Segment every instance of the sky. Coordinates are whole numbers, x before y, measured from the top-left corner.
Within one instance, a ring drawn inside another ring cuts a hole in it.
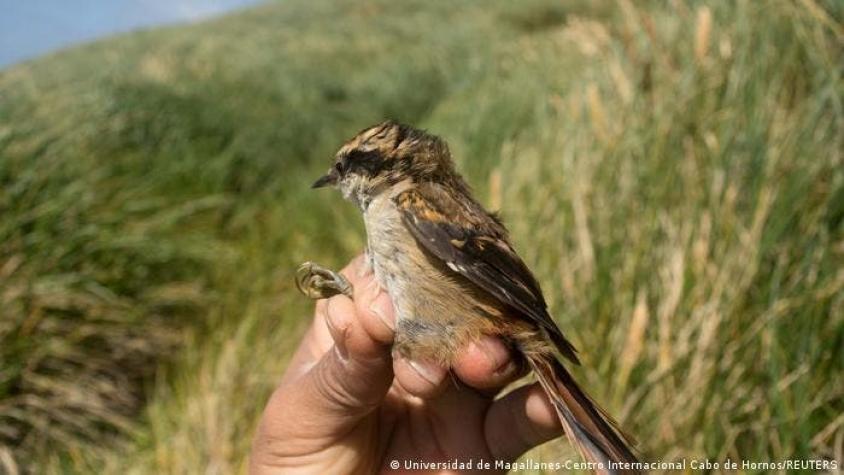
[[[0,68],[68,46],[93,40],[101,37],[156,25],[195,21],[221,14],[234,9],[256,3],[261,0],[0,0]]]

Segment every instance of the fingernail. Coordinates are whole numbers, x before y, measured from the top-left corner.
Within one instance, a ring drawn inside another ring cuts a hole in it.
[[[505,363],[498,367],[492,373],[497,376],[500,375],[509,374],[515,372],[517,368],[516,364],[511,360],[508,359]]]
[[[387,300],[387,299],[379,295],[369,306],[370,311],[377,315],[387,328],[394,330],[395,328],[393,320],[387,317],[388,313],[392,312],[391,304]]]
[[[357,273],[357,278],[362,278],[368,276],[371,272],[371,268],[365,257],[361,261],[358,266]]]
[[[348,359],[348,350],[346,347],[346,333],[347,329],[340,329],[333,320],[333,313],[326,311],[325,323],[334,341],[334,347],[337,354],[343,362]]]
[[[440,367],[421,363],[411,360],[407,360],[408,364],[424,379],[433,385],[439,385],[445,375],[444,370]]]
[[[501,374],[509,370],[512,365],[512,360],[503,345],[490,337],[485,337],[474,343],[478,349],[487,359],[495,375]]]
[[[347,349],[344,343],[335,342],[334,346],[335,352],[340,360],[344,363],[348,361],[349,354]]]
[[[367,294],[371,294],[375,293],[376,290],[378,290],[378,285],[379,285],[375,278],[374,277],[365,285],[364,289]]]

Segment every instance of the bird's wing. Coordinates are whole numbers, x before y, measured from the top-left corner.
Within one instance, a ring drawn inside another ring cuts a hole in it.
[[[421,245],[449,267],[521,315],[531,320],[545,330],[560,352],[574,362],[578,361],[574,347],[567,341],[548,313],[547,306],[538,284],[530,271],[508,242],[506,229],[477,203],[469,199],[460,201],[452,196],[439,184],[424,183],[400,193],[393,200],[403,215],[404,222]]]

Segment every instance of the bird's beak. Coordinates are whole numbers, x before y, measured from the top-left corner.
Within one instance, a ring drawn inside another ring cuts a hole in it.
[[[331,171],[318,179],[313,183],[311,187],[313,189],[336,185],[338,178],[337,172],[333,168]]]

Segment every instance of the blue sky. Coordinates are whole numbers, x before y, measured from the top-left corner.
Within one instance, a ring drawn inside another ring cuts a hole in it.
[[[226,12],[236,8],[256,3],[261,0],[0,0],[0,68],[58,49],[113,34],[161,24],[196,21]]]

